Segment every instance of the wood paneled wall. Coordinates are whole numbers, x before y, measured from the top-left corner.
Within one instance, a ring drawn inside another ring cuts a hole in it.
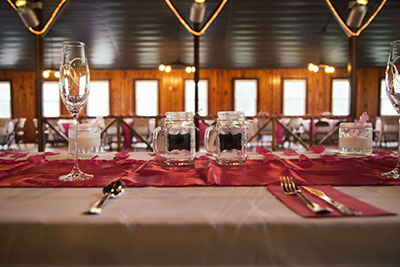
[[[320,114],[325,111],[331,111],[331,78],[344,78],[348,76],[347,69],[338,69],[332,74],[327,74],[322,71],[315,73],[310,72],[306,69],[268,69],[246,70],[230,70],[206,69],[200,71],[200,78],[209,80],[209,113],[214,114],[222,110],[232,110],[233,79],[240,78],[256,78],[259,82],[259,110],[273,114],[281,114],[281,102],[282,80],[288,78],[305,78],[307,82],[308,105],[307,114]],[[174,70],[168,74],[155,70],[91,70],[91,80],[110,80],[111,114],[116,115],[131,115],[134,111],[134,79],[159,79],[160,114],[170,111],[181,111],[184,107],[184,79],[193,79],[193,74],[188,74],[183,70]],[[0,71],[0,80],[8,80],[12,82],[13,100],[13,117],[27,117],[26,134],[27,141],[36,140],[32,120],[35,116],[35,72],[7,71]],[[384,77],[384,69],[359,69],[357,73],[358,81],[357,113],[361,114],[365,110],[371,115],[378,115],[379,89],[380,79]],[[64,107],[61,114],[68,115]]]

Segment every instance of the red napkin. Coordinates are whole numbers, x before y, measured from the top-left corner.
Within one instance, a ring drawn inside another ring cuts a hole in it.
[[[383,210],[361,201],[337,190],[330,186],[310,186],[322,191],[328,196],[340,203],[344,204],[348,207],[362,212],[362,215],[358,216],[352,216],[344,215],[323,200],[309,193],[305,189],[301,191],[309,198],[309,199],[323,207],[327,207],[331,208],[332,212],[328,213],[320,214],[316,214],[311,211],[307,207],[299,197],[295,195],[285,195],[282,190],[281,186],[277,185],[268,185],[267,189],[287,206],[299,215],[303,217],[311,218],[322,217],[349,217],[372,216],[380,216],[395,215],[397,214]]]

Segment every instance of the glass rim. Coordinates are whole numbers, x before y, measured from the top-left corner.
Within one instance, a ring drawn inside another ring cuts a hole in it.
[[[86,44],[84,42],[78,41],[64,41],[62,44],[62,46],[69,46],[84,47]]]
[[[180,118],[183,117],[194,117],[193,112],[183,111],[170,111],[165,113],[166,117],[170,117],[175,115],[176,116]]]

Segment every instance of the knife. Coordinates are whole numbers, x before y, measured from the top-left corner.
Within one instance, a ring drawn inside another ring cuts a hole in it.
[[[343,214],[345,215],[358,216],[362,214],[362,212],[352,209],[336,201],[329,197],[323,192],[317,189],[306,186],[302,186],[303,188],[312,194],[322,199],[334,207],[338,210]]]

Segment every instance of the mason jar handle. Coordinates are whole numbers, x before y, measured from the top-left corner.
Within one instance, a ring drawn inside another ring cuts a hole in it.
[[[215,152],[217,151],[217,147],[216,144],[214,150],[210,150],[210,144],[209,144],[211,140],[210,139],[210,135],[211,133],[216,131],[215,126],[210,126],[212,127],[208,127],[205,132],[205,139],[204,146],[205,144],[205,149],[208,153],[215,154]]]
[[[160,136],[159,134],[162,129],[161,127],[158,127],[154,130],[153,135],[153,149],[155,153],[160,155],[162,152],[163,151],[159,151],[158,144],[158,140]]]

